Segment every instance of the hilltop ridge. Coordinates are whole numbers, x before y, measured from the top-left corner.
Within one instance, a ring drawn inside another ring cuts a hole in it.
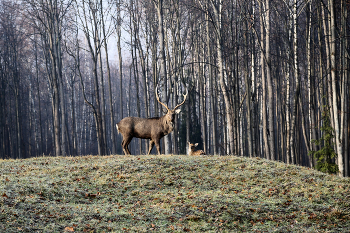
[[[45,232],[79,231],[110,232],[148,232],[152,230],[164,232],[192,231],[196,232],[237,231],[260,231],[279,232],[326,231],[339,232],[350,231],[350,179],[322,173],[308,168],[271,161],[265,159],[228,156],[205,156],[191,157],[182,155],[142,156],[116,156],[45,157],[17,160],[0,160],[1,177],[0,188],[0,227],[8,232],[34,231]]]

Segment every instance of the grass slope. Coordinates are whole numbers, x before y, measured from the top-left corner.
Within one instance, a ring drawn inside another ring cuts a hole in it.
[[[236,157],[140,156],[87,156],[85,157],[47,157],[19,160],[0,160],[1,175],[0,180],[0,231],[11,232],[148,232],[153,230],[157,232],[221,232],[350,232],[350,179],[329,175],[310,169],[256,158],[252,159]]]

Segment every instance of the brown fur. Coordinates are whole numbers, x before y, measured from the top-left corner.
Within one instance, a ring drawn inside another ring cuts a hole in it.
[[[176,108],[178,108],[185,103],[188,92],[186,87],[186,94],[183,94],[184,98],[183,102],[179,104],[172,110],[168,108],[168,106],[160,101],[157,91],[158,89],[158,85],[156,88],[156,97],[157,101],[167,109],[167,114],[161,117],[149,118],[127,117],[121,120],[116,126],[118,131],[122,134],[123,138],[122,145],[125,156],[131,154],[128,146],[134,136],[135,137],[145,139],[150,139],[150,144],[148,154],[149,155],[155,143],[159,156],[160,154],[160,139],[166,135],[172,132],[174,128],[174,124],[175,114],[179,113],[181,110]]]
[[[189,142],[188,141],[189,149],[188,153],[190,156],[205,155],[206,155],[204,151],[202,150],[196,150],[195,147],[198,146],[198,143],[193,144]]]
[[[177,110],[169,110],[167,114],[161,117],[149,118],[128,117],[124,118],[116,125],[118,132],[122,134],[123,138],[122,144],[123,150],[125,155],[129,155],[131,154],[128,148],[128,146],[131,141],[133,137],[145,139],[150,139],[150,144],[148,153],[149,155],[155,143],[159,155],[160,153],[160,139],[173,131],[174,125],[175,114],[181,111]]]

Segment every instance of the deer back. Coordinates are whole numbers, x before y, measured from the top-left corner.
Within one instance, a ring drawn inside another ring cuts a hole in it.
[[[165,116],[160,117],[148,118],[128,117],[124,118],[117,124],[117,128],[120,133],[125,136],[141,138],[147,139],[151,139],[154,137],[162,137],[168,134],[173,130],[173,125],[171,121],[170,123],[165,120]]]

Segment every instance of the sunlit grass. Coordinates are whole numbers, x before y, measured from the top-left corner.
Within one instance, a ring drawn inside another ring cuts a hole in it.
[[[222,231],[227,232],[260,232],[350,232],[350,182],[348,178],[342,178],[321,173],[311,169],[279,163],[257,158],[253,159],[229,156],[220,157],[216,156],[198,157],[162,155],[164,156],[119,156],[45,157],[22,160],[0,160],[1,175],[0,180],[0,228],[6,232],[139,232],[179,232],[183,231],[208,232]]]

